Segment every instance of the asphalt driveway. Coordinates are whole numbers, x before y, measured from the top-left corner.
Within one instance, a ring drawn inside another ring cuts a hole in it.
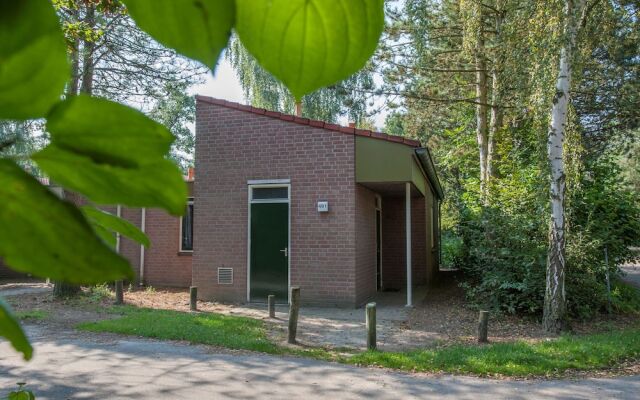
[[[563,381],[503,381],[469,377],[439,376],[420,376],[347,366],[304,359],[284,358],[262,355],[220,352],[207,347],[107,335],[89,335],[72,331],[50,331],[40,326],[30,326],[28,331],[35,344],[36,354],[33,361],[26,363],[4,342],[0,343],[0,399],[19,381],[26,381],[39,399],[178,399],[185,398],[208,399],[282,399],[286,398],[311,399],[424,399],[428,398],[449,399],[587,399],[591,398],[626,399],[637,399],[640,392],[640,375],[607,379],[587,379]]]
[[[626,265],[621,267],[621,270],[625,273],[624,280],[632,285],[637,286],[635,287],[640,288],[640,265],[636,264],[634,265]]]

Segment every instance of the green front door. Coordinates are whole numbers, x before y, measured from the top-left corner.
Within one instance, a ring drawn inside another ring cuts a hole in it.
[[[277,303],[288,303],[288,283],[289,279],[288,272],[288,234],[288,203],[252,203],[251,208],[250,235],[250,301],[266,301],[268,295],[275,295]]]

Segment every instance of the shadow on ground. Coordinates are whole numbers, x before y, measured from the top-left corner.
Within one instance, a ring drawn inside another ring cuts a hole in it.
[[[572,381],[501,381],[468,377],[436,376],[416,376],[347,366],[304,359],[228,353],[224,354],[213,353],[210,348],[140,339],[125,340],[112,336],[84,337],[74,332],[51,332],[42,327],[30,327],[29,332],[35,343],[36,355],[33,361],[26,364],[4,343],[0,343],[0,398],[19,381],[26,381],[39,399],[176,399],[180,398],[261,399],[283,398],[380,399],[497,399],[501,398],[518,399],[553,398],[559,399],[602,398],[635,399],[640,391],[640,377],[627,377],[612,379],[591,379]]]

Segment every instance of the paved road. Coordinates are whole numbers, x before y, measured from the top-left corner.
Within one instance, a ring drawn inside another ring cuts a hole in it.
[[[30,326],[29,334],[34,340],[37,352],[33,361],[26,364],[4,343],[0,343],[0,399],[17,381],[27,381],[39,399],[152,399],[156,400],[189,398],[200,399],[365,399],[504,399],[587,399],[591,398],[624,399],[637,399],[640,392],[640,376],[609,379],[591,379],[572,381],[498,381],[467,377],[423,377],[294,358],[282,358],[260,355],[221,354],[204,347],[139,339],[126,339],[112,335],[88,337],[72,332],[53,332]]]
[[[627,274],[623,279],[627,282],[639,288],[640,288],[640,267],[639,263],[634,265],[627,265],[620,268]]]

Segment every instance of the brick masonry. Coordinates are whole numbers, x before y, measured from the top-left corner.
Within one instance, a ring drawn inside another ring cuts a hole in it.
[[[288,123],[282,120],[206,103],[199,101],[197,107],[195,208],[193,274],[193,282],[199,289],[200,297],[221,301],[238,302],[247,301],[248,180],[291,179],[291,249],[289,261],[291,266],[290,280],[292,285],[300,285],[303,302],[330,305],[354,305],[356,301],[355,290],[355,167],[354,162],[355,136],[314,127]],[[231,267],[234,271],[233,285],[217,284],[218,267]],[[329,213],[317,213],[316,204],[318,200],[328,200],[330,209]]]
[[[376,291],[375,192],[355,182],[355,130],[315,125],[312,121],[206,98],[199,97],[197,103],[196,138],[196,159],[194,246],[192,280],[203,299],[227,302],[247,302],[248,194],[248,180],[289,179],[291,186],[290,216],[291,220],[290,277],[291,285],[301,286],[302,303],[357,307],[372,298]],[[383,267],[392,287],[404,288],[404,198],[383,198]],[[414,283],[425,283],[428,275],[427,256],[426,203],[424,198],[418,197],[413,200],[413,259]],[[233,268],[234,279],[232,284],[217,284],[217,270],[221,267]],[[317,213],[316,204],[320,199],[329,201],[329,213]]]
[[[152,245],[144,250],[144,273],[143,282],[140,282],[140,259],[141,247],[138,243],[126,238],[121,238],[120,253],[128,259],[135,273],[137,284],[143,283],[148,286],[169,287],[187,287],[191,285],[191,276],[192,252],[180,252],[180,218],[168,214],[164,211],[159,209],[146,209],[145,222],[145,231]],[[139,228],[141,227],[142,215],[142,209],[121,208],[121,216],[131,222]],[[193,192],[193,182],[187,182],[188,190],[191,196]]]

